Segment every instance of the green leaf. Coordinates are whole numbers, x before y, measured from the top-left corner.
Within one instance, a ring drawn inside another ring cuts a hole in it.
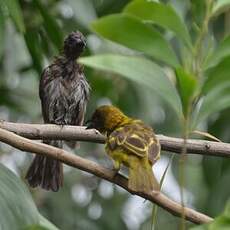
[[[205,69],[216,66],[216,65],[222,61],[225,57],[230,56],[230,36],[227,36],[224,40],[220,42],[219,46],[214,51],[210,57],[208,59],[205,64]]]
[[[39,224],[32,225],[28,226],[22,230],[57,230],[59,229],[55,226],[41,215],[39,213]]]
[[[212,12],[213,15],[216,16],[226,11],[230,8],[230,0],[217,0],[213,7]]]
[[[176,90],[170,81],[164,73],[161,67],[152,62],[147,59],[140,57],[127,56],[115,55],[99,55],[95,56],[80,58],[79,62],[88,66],[102,70],[109,71],[120,75],[135,82],[143,85],[153,90],[161,96],[164,100],[168,102],[181,118],[182,114],[182,111],[180,99],[178,95]]]
[[[0,163],[0,214],[1,218],[0,225],[0,229],[20,229],[20,228],[34,223],[38,223],[39,219],[38,218],[38,213],[35,205],[32,199],[30,194],[27,189],[17,177],[9,170],[4,166]]]
[[[22,14],[22,11],[19,4],[18,0],[2,0],[2,4],[4,4],[7,8],[12,19],[20,32],[24,33],[25,31],[25,27]]]
[[[202,89],[202,93],[206,93],[210,91],[218,85],[227,82],[225,83],[230,82],[230,76],[229,78],[230,68],[230,56],[227,56],[226,58],[215,67],[210,69],[209,70],[207,73],[207,79],[204,84]]]
[[[230,82],[226,82],[228,83],[223,83],[218,85],[211,90],[205,97],[204,95],[203,101],[200,108],[196,119],[194,120],[196,121],[195,125],[197,124],[208,117],[210,115],[216,112],[218,112],[229,107],[230,107]]]
[[[61,49],[63,41],[63,34],[59,26],[53,16],[50,15],[49,12],[48,8],[45,7],[40,0],[33,0],[33,2],[40,12],[44,20],[44,27],[50,39],[59,51]]]
[[[187,116],[189,109],[190,103],[191,103],[194,96],[195,92],[197,88],[197,79],[192,74],[188,73],[183,69],[182,68],[178,68],[177,70],[176,68],[176,74],[178,85],[178,89],[182,103],[184,115]]]
[[[158,24],[159,25],[174,32],[184,43],[190,47],[191,47],[191,39],[185,24],[184,23],[172,7],[169,5],[164,4],[151,1],[139,0],[135,0],[137,1],[133,1],[125,7],[124,12],[135,16],[141,19],[142,20]]]
[[[128,15],[119,14],[109,15],[110,16],[103,17],[93,22],[92,25],[93,30],[102,36],[112,41],[119,43],[132,49],[138,50],[159,60],[165,62],[165,63],[174,67],[178,67],[178,62],[177,58],[175,54],[172,50],[169,45],[164,39],[160,33],[153,29],[150,25],[146,25],[136,18]]]
[[[28,29],[25,34],[24,36],[27,47],[31,55],[31,56],[33,63],[34,68],[35,68],[39,75],[41,74],[42,70],[42,51],[40,46],[39,39],[37,31],[31,30]]]
[[[49,230],[58,230],[58,229],[54,224],[49,221],[44,217],[40,214],[39,215],[39,226]]]
[[[26,229],[30,226],[35,225],[39,225],[50,230],[58,230],[50,222],[40,215],[37,209],[27,188],[17,176],[3,165],[0,163],[0,220],[1,218],[0,225],[0,229]],[[53,226],[53,229],[49,227]]]
[[[24,230],[51,230],[49,229],[39,225],[32,225],[30,226],[29,226],[23,229]]]

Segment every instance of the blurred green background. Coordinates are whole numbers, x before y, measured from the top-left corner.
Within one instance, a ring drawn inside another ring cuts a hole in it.
[[[40,103],[38,93],[38,85],[41,72],[61,50],[63,38],[72,31],[79,30],[87,37],[87,49],[83,56],[103,54],[110,54],[127,55],[140,57],[143,50],[135,50],[132,46],[132,36],[128,45],[117,41],[113,33],[111,38],[101,29],[94,25],[93,30],[91,23],[97,19],[107,15],[121,12],[130,1],[126,0],[26,0],[0,0],[0,119],[14,122],[37,123],[42,123]],[[47,192],[40,189],[30,190],[40,213],[60,229],[71,230],[114,230],[121,229],[140,230],[151,229],[151,220],[152,204],[136,196],[132,196],[122,189],[87,173],[66,166],[64,187],[57,193]],[[91,68],[85,67],[85,74],[92,88],[91,95],[87,110],[86,118],[90,116],[96,107],[103,104],[111,103],[119,107],[128,115],[140,118],[155,129],[156,133],[171,136],[180,137],[182,124],[180,119],[173,108],[167,101],[167,92],[162,92],[163,96],[140,82],[137,77],[131,80],[118,74],[99,70],[104,68]],[[189,155],[185,166],[185,201],[186,205],[214,217],[220,215],[227,203],[230,192],[230,161],[226,158],[210,157],[198,155]],[[205,16],[206,8],[205,1],[195,0],[172,0],[160,2],[169,4],[185,22],[193,43],[199,35]],[[230,1],[217,1],[215,6],[219,7],[215,14],[210,20],[210,30],[202,42],[204,56],[208,56],[230,32],[230,13],[228,9]],[[210,133],[225,142],[230,142],[230,125],[229,121],[230,113],[230,86],[225,91],[225,100],[222,105],[199,122],[197,129]],[[0,143],[0,162],[12,170],[23,180],[27,169],[32,159],[32,155],[22,152],[7,145]],[[215,63],[206,72],[201,70],[201,75],[208,76],[214,73],[210,78],[221,76],[219,80],[229,85],[230,73],[229,61],[230,53],[230,38],[219,52],[222,59],[215,60],[215,54],[213,59]],[[179,61],[185,69],[196,56],[190,57],[192,50],[183,47],[174,36],[172,32],[164,29],[156,23],[153,27],[167,40],[174,51]],[[89,143],[82,143],[80,148],[74,152],[83,157],[97,162],[107,167],[112,167],[111,162],[105,154],[103,146]],[[175,156],[165,179],[163,187],[163,192],[176,201],[180,201],[178,178],[178,165],[179,157]],[[178,229],[180,219],[159,208],[155,229]],[[170,66],[171,60],[165,62],[157,57],[148,57],[148,60],[156,62],[171,81],[174,86],[176,81],[174,71]],[[172,153],[162,152],[162,157],[155,165],[154,170],[159,181]],[[121,28],[113,26],[109,29],[115,33]],[[217,94],[212,103],[218,103],[218,97],[223,97]],[[93,66],[87,63],[87,59],[81,59],[86,65]],[[121,32],[128,36],[130,30]],[[197,84],[201,87],[202,80]],[[190,222],[187,227],[193,226]],[[194,72],[188,67],[189,72]]]

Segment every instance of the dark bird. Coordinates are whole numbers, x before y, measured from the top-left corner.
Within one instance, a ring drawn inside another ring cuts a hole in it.
[[[45,68],[41,76],[39,88],[39,94],[41,102],[42,112],[44,123],[47,123],[61,125],[82,125],[84,121],[84,116],[89,95],[90,86],[85,78],[82,65],[78,64],[76,60],[85,49],[86,43],[84,36],[78,31],[69,34],[64,41],[63,53],[57,57],[55,59],[52,64]],[[43,189],[57,191],[63,184],[63,165],[57,160],[47,157],[36,155],[27,173],[26,178],[30,186],[33,187],[41,186]],[[61,140],[47,140],[43,142],[56,147],[62,148],[63,144]],[[74,147],[77,142],[67,142],[69,146]]]
[[[146,192],[159,191],[159,185],[152,171],[152,165],[160,158],[160,144],[154,133],[153,129],[145,124],[140,120],[131,118],[122,113],[119,109],[113,106],[102,106],[97,108],[92,117],[88,122],[88,128],[94,128],[107,136],[105,149],[107,153],[114,161],[114,170],[119,171],[122,163],[129,168],[129,173],[128,186],[131,191]]]

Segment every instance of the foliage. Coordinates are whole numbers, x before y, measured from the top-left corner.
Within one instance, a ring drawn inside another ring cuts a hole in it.
[[[39,214],[30,194],[26,187],[19,178],[14,175],[11,171],[1,164],[0,165],[0,201],[1,205],[0,207],[1,221],[0,225],[1,229],[17,229],[26,228],[27,230],[38,229],[45,229],[56,230],[58,229],[47,220]],[[38,226],[36,228],[30,226],[34,226]]]
[[[127,5],[123,12],[119,14],[107,16],[99,19],[92,24],[93,30],[105,38],[142,52],[146,59],[151,56],[174,68],[176,72],[178,83],[178,88],[185,117],[188,116],[188,110],[191,105],[190,111],[195,111],[198,103],[201,109],[198,111],[199,123],[203,118],[202,113],[210,114],[222,110],[230,105],[230,99],[225,97],[224,101],[219,103],[220,105],[213,108],[209,106],[208,102],[213,100],[214,97],[219,99],[224,96],[226,91],[229,90],[229,86],[222,87],[218,86],[223,82],[218,81],[212,91],[218,91],[215,93],[209,93],[203,94],[202,88],[208,88],[207,84],[209,83],[212,73],[208,70],[213,63],[221,62],[228,52],[224,49],[228,46],[228,39],[225,39],[215,53],[210,53],[209,64],[203,69],[203,63],[206,59],[206,49],[202,50],[204,37],[203,33],[207,32],[207,24],[212,16],[212,10],[207,10],[201,32],[197,34],[197,38],[193,48],[191,47],[190,38],[184,23],[172,8],[162,3],[141,1],[137,0]],[[191,63],[182,63],[178,64],[176,60],[176,54],[171,52],[169,40],[168,42],[155,31],[154,27],[149,27],[149,23],[153,23],[173,31],[176,37],[181,38],[186,43],[182,44],[179,38],[178,42],[183,52],[179,52],[179,56],[181,60],[189,59]],[[87,58],[82,62],[86,65],[97,67],[96,56],[94,60],[87,64]],[[218,7],[211,2],[207,2],[207,7],[212,8]],[[120,64],[113,66],[110,70],[119,68]],[[105,60],[104,65],[108,69],[108,60]],[[227,71],[222,67],[222,70],[226,75]],[[176,91],[174,91],[174,97],[178,97]],[[177,106],[178,115],[179,113],[180,106]],[[102,62],[97,68],[102,68]],[[199,88],[197,88],[197,80],[199,83]],[[168,16],[163,17],[162,13]],[[173,107],[173,102],[169,104]],[[196,90],[196,96],[193,95]],[[218,105],[218,99],[215,101]],[[141,62],[138,66],[142,66]]]
[[[0,0],[0,118],[14,121],[41,122],[40,108],[37,90],[38,78],[43,68],[61,49],[63,37],[71,31],[79,29],[86,35],[88,47],[84,55],[79,61],[87,67],[85,71],[92,88],[92,93],[88,108],[88,117],[98,104],[112,102],[130,115],[142,118],[146,123],[153,124],[157,132],[170,135],[180,135],[184,119],[189,120],[189,130],[202,129],[227,142],[230,140],[229,128],[230,100],[230,43],[228,18],[229,0],[181,1],[105,0],[51,0],[47,1],[37,0]],[[64,189],[57,194],[45,193],[39,190],[33,192],[33,196],[42,213],[61,229],[143,229],[149,224],[151,212],[149,207],[142,205],[148,211],[142,216],[138,214],[138,223],[132,217],[132,213],[126,213],[131,202],[134,198],[114,187],[87,175],[72,171],[66,168]],[[229,197],[230,189],[228,184],[230,162],[225,159],[200,158],[196,156],[190,156],[186,166],[186,187],[191,193],[190,199],[193,206],[213,216],[220,213]],[[9,206],[21,205],[20,200],[13,200],[19,195],[6,180],[9,176],[22,192],[22,199],[27,197],[28,201],[23,203],[25,216],[34,229],[39,229],[36,222],[39,214],[32,200],[20,181],[11,173],[1,166],[0,175],[2,179],[0,191],[9,196],[6,200],[17,202]],[[15,170],[25,172],[28,162],[24,159],[20,161],[13,160],[19,155],[18,151],[0,144],[0,161],[13,163]],[[102,153],[102,148],[94,145],[82,144],[77,153],[104,164],[109,162]],[[157,225],[163,230],[173,226],[164,219],[177,223],[177,220],[161,210],[158,215],[160,220]],[[230,221],[223,215],[207,228],[213,229],[220,222]],[[178,179],[177,159],[171,167],[171,174]],[[173,194],[174,189],[172,187],[168,194]],[[76,190],[80,195],[76,199]],[[4,207],[2,199],[0,207]],[[8,176],[3,178],[5,172]],[[105,195],[107,190],[110,195]],[[92,215],[98,212],[98,216]]]

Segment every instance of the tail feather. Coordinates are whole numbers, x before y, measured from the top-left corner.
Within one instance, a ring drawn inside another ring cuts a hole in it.
[[[129,176],[128,185],[129,189],[133,191],[144,192],[149,193],[147,192],[155,191],[159,191],[160,189],[159,183],[158,182],[153,173],[151,165],[147,161],[145,162],[144,163],[139,161],[134,164],[130,165],[129,170]]]
[[[26,173],[26,178],[30,186],[33,187],[41,186],[42,188],[47,190],[58,191],[59,189],[63,184],[63,168],[62,163],[55,159],[38,155],[36,155],[31,165],[28,170],[27,175]],[[62,142],[60,141],[46,141],[45,143],[49,144],[56,147],[62,147]]]

